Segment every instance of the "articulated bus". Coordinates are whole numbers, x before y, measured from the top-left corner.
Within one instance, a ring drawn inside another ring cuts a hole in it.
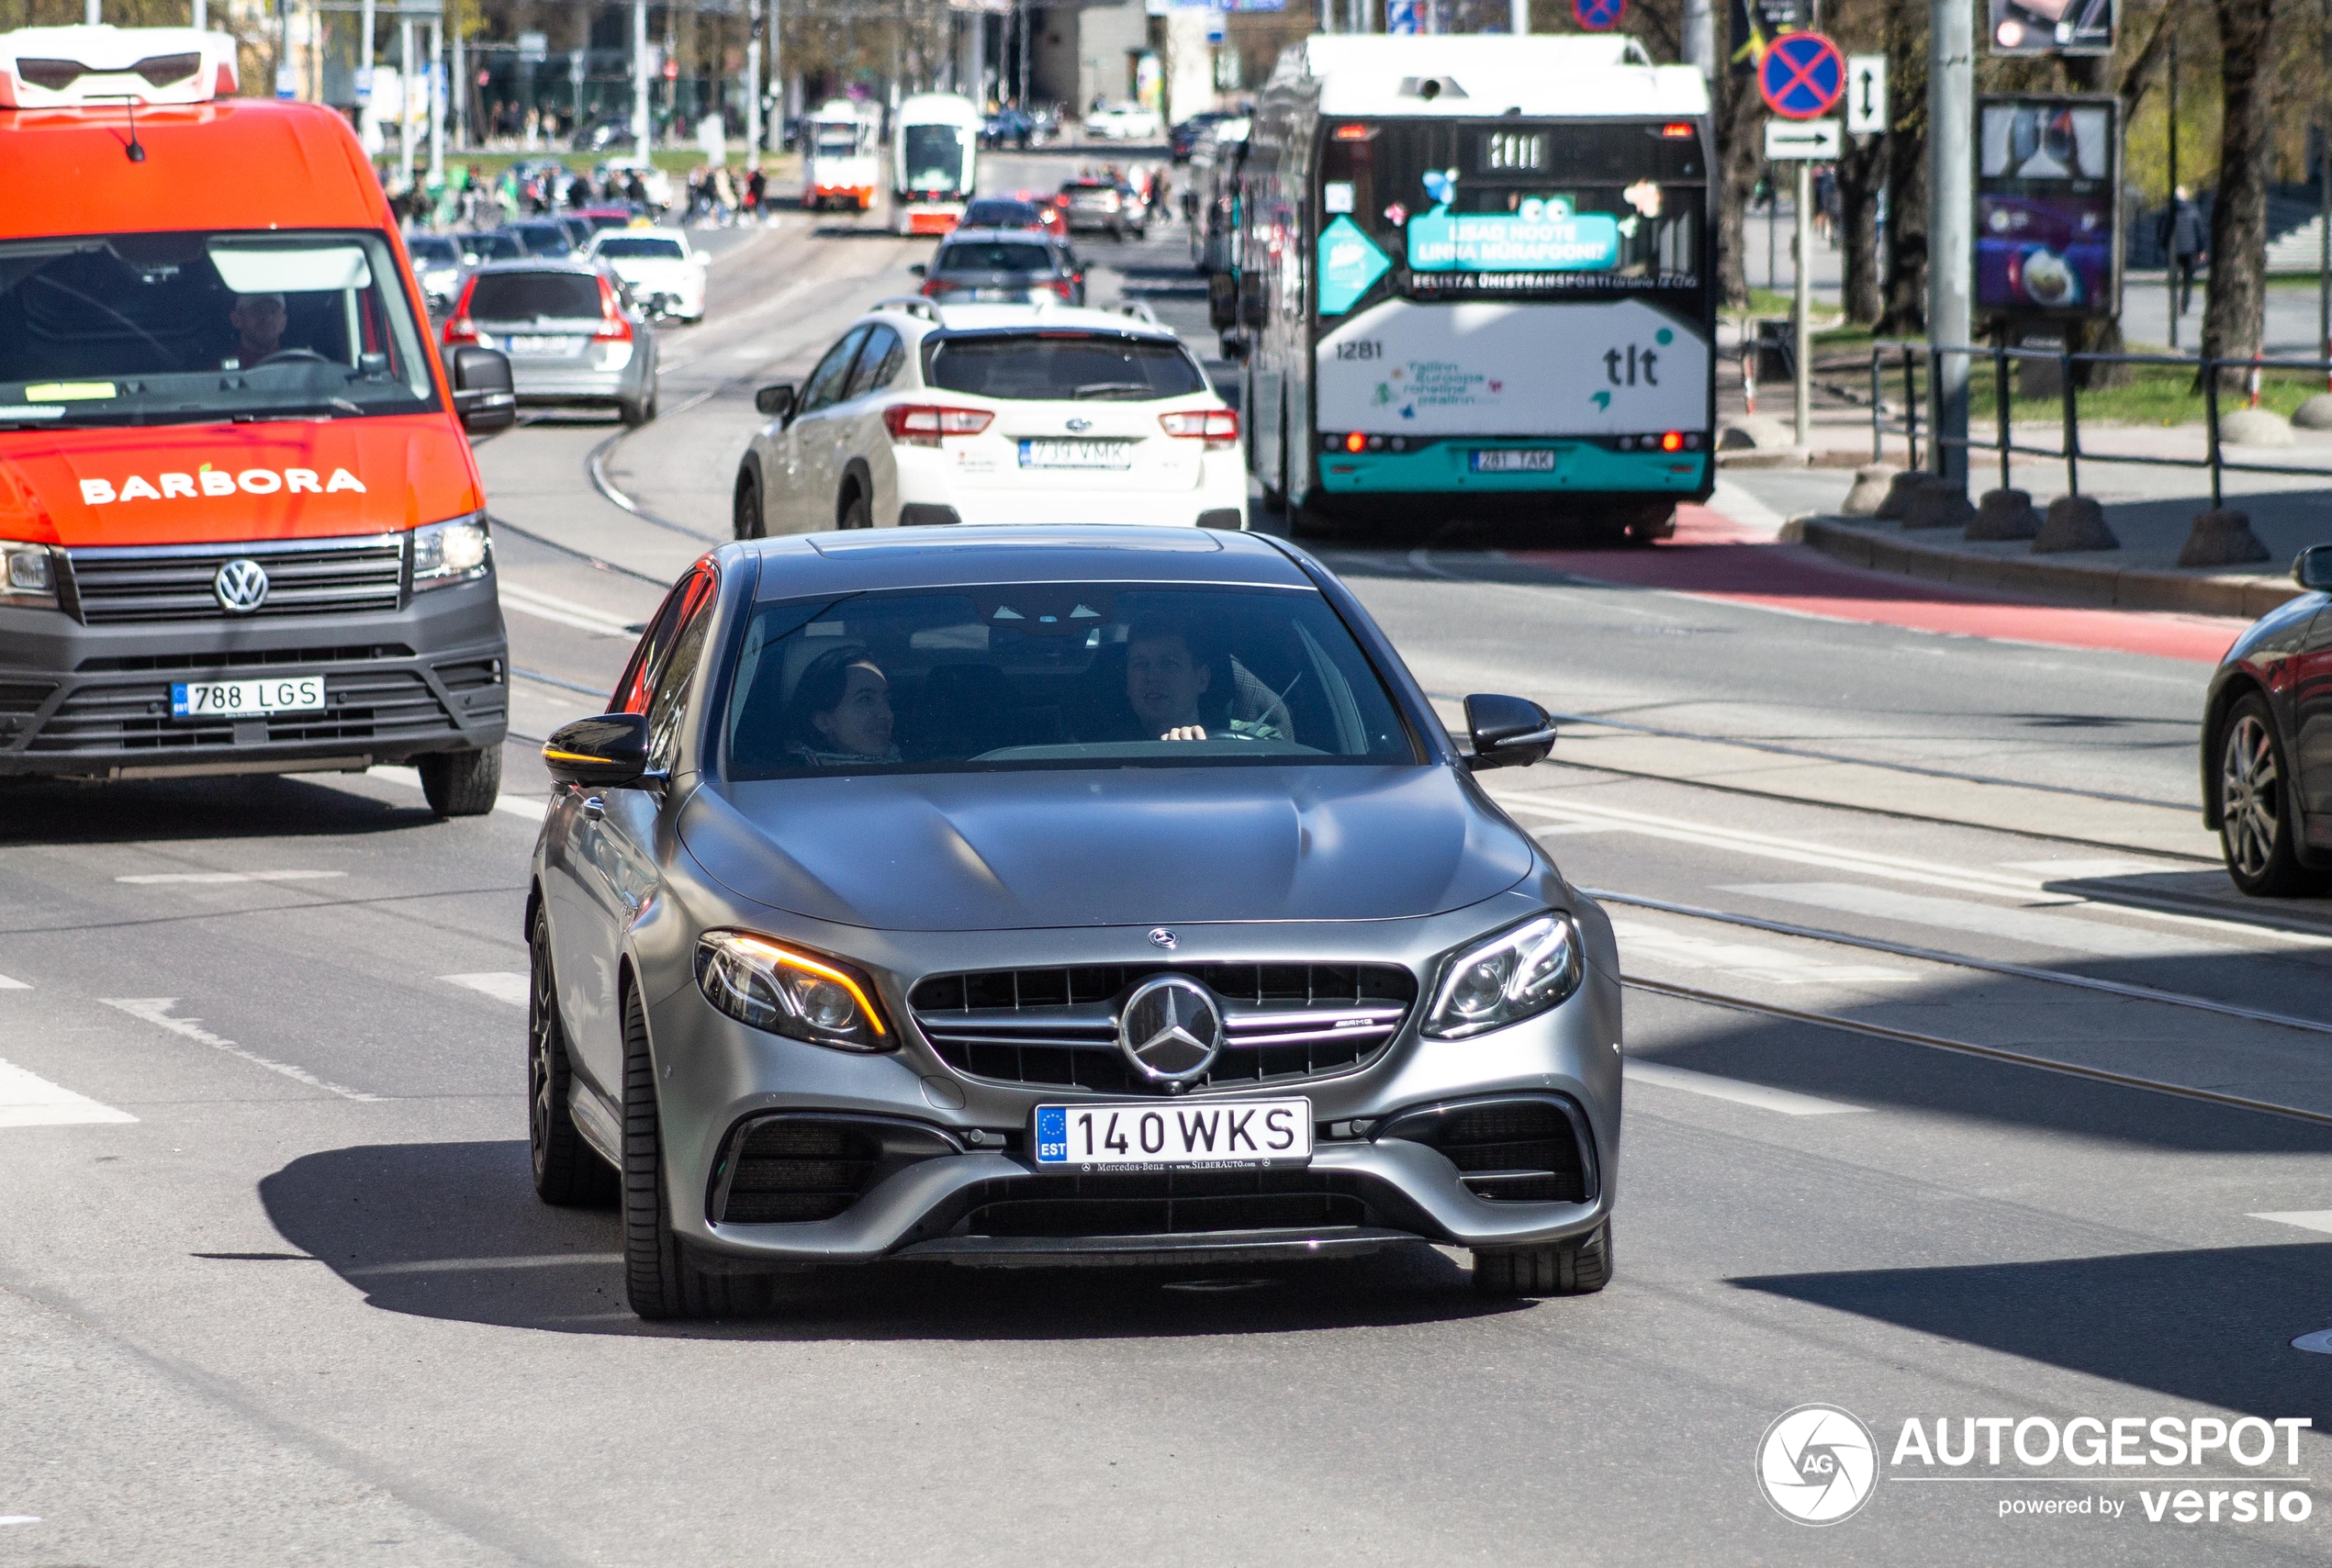
[[[1243,169],[1236,307],[1248,356],[1245,411],[1251,468],[1302,527],[1338,518],[1500,515],[1546,520],[1549,534],[1653,540],[1671,533],[1677,501],[1706,499],[1713,486],[1715,264],[1710,174],[1713,147],[1705,80],[1694,68],[1657,66],[1626,37],[1315,36],[1284,50],[1256,109]]]

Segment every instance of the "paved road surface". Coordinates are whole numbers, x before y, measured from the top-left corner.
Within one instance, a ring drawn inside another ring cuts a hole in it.
[[[409,773],[0,794],[0,1563],[1269,1562],[2317,1562],[2326,1524],[2147,1524],[2141,1495],[2202,1475],[2314,1495],[2324,1439],[2299,1438],[2296,1463],[2147,1468],[1890,1465],[1858,1518],[1817,1533],[1762,1501],[1752,1461],[1768,1423],[1810,1400],[1856,1412],[1891,1457],[1903,1422],[1994,1417],[2312,1417],[2328,1426],[2326,1361],[2288,1342],[2332,1323],[2332,907],[2243,904],[2194,826],[2193,726],[2205,665],[2156,653],[2136,617],[2085,640],[2024,608],[2020,641],[1972,634],[1922,588],[1866,580],[1810,616],[1778,546],[1723,542],[1643,554],[1484,550],[1463,526],[1326,545],[1436,694],[1519,689],[1575,716],[1552,764],[1492,782],[1578,883],[1609,891],[1630,976],[1631,1079],[1615,1285],[1590,1299],[1487,1306],[1470,1295],[1463,1256],[1429,1249],[1351,1266],[1234,1276],[873,1270],[807,1281],[766,1321],[645,1328],[622,1310],[612,1214],[544,1209],[526,1182],[519,909],[544,780],[528,738],[599,707],[663,580],[723,533],[754,384],[798,373],[927,246],[788,218],[723,253],[706,325],[670,335],[662,420],[644,430],[548,418],[484,443],[517,677],[505,808],[480,821],[432,823]],[[1172,231],[1095,252],[1097,295],[1140,294],[1205,342]],[[1719,502],[1747,538],[1779,505],[1755,480]],[[2126,1511],[2003,1518],[2004,1503],[2103,1498]],[[1059,176],[1061,159],[997,162],[1005,186]]]

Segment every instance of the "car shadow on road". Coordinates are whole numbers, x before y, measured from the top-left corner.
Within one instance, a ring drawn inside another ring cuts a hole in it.
[[[305,1155],[262,1180],[258,1193],[271,1220],[286,1241],[326,1265],[383,1311],[550,1332],[784,1340],[1035,1340],[1270,1334],[1440,1322],[1531,1309],[1534,1304],[1475,1298],[1463,1268],[1422,1244],[1354,1260],[1273,1267],[983,1270],[899,1262],[824,1270],[782,1280],[769,1315],[713,1323],[648,1324],[626,1308],[616,1212],[547,1208],[533,1193],[523,1140],[361,1146]]]
[[[2269,1418],[2314,1413],[2320,1428],[2332,1410],[2332,1361],[2295,1350],[2290,1340],[2332,1324],[2332,1242],[2263,1245],[1994,1264],[1735,1278],[1734,1285],[2158,1393]]]
[[[0,845],[38,844],[44,846],[268,837],[333,836],[408,831],[436,823],[418,790],[409,791],[409,801],[385,800],[297,776],[261,775],[84,784],[62,781],[0,782]]]

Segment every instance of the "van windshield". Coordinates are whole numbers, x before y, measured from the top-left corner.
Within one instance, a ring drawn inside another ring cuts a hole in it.
[[[0,241],[0,428],[50,428],[405,414],[438,409],[425,335],[416,324],[389,246],[377,233],[268,231],[138,233]]]

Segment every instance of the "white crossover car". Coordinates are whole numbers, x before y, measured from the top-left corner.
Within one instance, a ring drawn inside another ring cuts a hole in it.
[[[635,297],[646,303],[660,296],[667,302],[662,314],[694,323],[704,316],[708,256],[690,244],[684,231],[677,228],[643,227],[601,230],[593,237],[586,257],[619,275]]]
[[[1159,113],[1132,103],[1122,102],[1106,106],[1086,116],[1081,124],[1087,138],[1129,141],[1153,141],[1162,140],[1165,127]]]
[[[874,525],[1129,522],[1245,528],[1246,484],[1236,413],[1214,392],[1197,361],[1175,335],[1136,307],[1136,314],[1044,305],[943,305],[913,297],[883,301],[850,326],[802,384],[760,387],[756,406],[771,420],[753,436],[735,478],[734,524],[738,538]]]

